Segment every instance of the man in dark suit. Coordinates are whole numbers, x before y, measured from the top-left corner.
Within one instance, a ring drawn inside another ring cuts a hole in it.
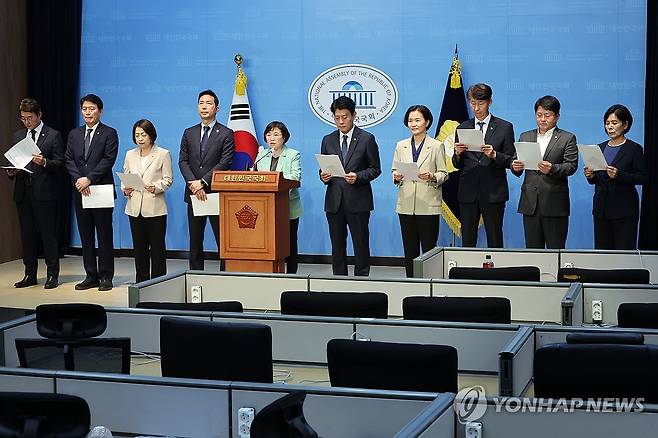
[[[481,152],[468,151],[466,145],[459,143],[456,135],[455,152],[452,158],[453,165],[461,170],[459,183],[458,196],[461,219],[462,243],[464,247],[475,247],[477,243],[477,232],[480,214],[483,218],[487,237],[487,246],[491,248],[503,248],[503,220],[505,204],[509,197],[509,193],[506,172],[515,154],[513,127],[511,123],[490,114],[489,109],[492,103],[492,88],[486,84],[480,83],[471,86],[467,92],[470,107],[476,117],[459,124],[458,129],[480,129],[484,134],[484,145],[480,147]]]
[[[15,179],[14,198],[19,215],[25,272],[24,278],[13,285],[18,288],[37,285],[38,253],[39,235],[43,244],[43,253],[47,268],[47,277],[43,288],[50,289],[58,287],[59,261],[57,235],[52,226],[56,223],[57,211],[57,176],[63,165],[64,149],[62,138],[59,132],[45,125],[42,121],[41,105],[35,99],[25,98],[19,103],[20,117],[25,127],[14,134],[14,143],[30,137],[35,142],[41,153],[33,155],[32,161],[25,168],[33,173],[15,169],[6,170],[9,177]]]
[[[343,165],[346,176],[332,178],[331,174],[320,171],[320,178],[326,185],[325,208],[332,246],[332,266],[334,275],[347,275],[347,230],[349,226],[355,255],[355,263],[354,276],[368,276],[370,267],[369,232],[369,221],[370,213],[374,208],[373,196],[370,182],[381,174],[381,169],[378,146],[373,135],[355,126],[354,122],[356,115],[355,102],[347,96],[341,96],[332,103],[330,107],[338,130],[327,135],[322,139],[321,154],[337,154]]]
[[[207,193],[211,193],[210,184],[213,171],[230,169],[233,158],[235,148],[233,131],[216,121],[216,115],[219,109],[219,99],[212,90],[203,90],[198,97],[198,112],[202,122],[186,129],[182,137],[179,156],[179,166],[186,183],[184,199],[187,204],[187,211],[190,243],[189,260],[189,268],[195,270],[204,270],[203,238],[207,219],[209,219],[217,243],[218,251],[220,247],[219,224],[219,216],[194,216],[190,196],[194,196],[201,201],[207,201]]]
[[[99,96],[89,94],[80,99],[81,111],[85,124],[69,132],[65,157],[67,170],[75,187],[73,198],[83,254],[83,262],[87,277],[80,283],[75,285],[75,290],[84,290],[97,287],[99,291],[110,291],[113,286],[112,281],[114,273],[112,208],[95,208],[83,209],[82,204],[82,196],[89,196],[91,192],[90,186],[114,184],[112,168],[116,160],[119,146],[118,138],[116,130],[100,122],[103,109],[103,103]],[[98,264],[95,251],[95,236],[98,240]]]
[[[567,237],[570,208],[568,177],[576,171],[578,163],[578,151],[575,135],[556,127],[560,114],[560,101],[552,96],[544,96],[535,103],[535,115],[538,128],[522,133],[519,142],[538,142],[543,159],[538,164],[538,170],[526,170],[519,202],[518,211],[523,217],[526,248],[538,248],[561,249],[565,247]],[[524,162],[515,159],[511,165],[513,174],[520,176],[524,170]]]

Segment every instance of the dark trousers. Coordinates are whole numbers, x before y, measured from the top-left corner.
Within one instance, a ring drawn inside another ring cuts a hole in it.
[[[629,217],[617,219],[601,219],[594,216],[594,243],[595,249],[620,250],[633,250],[637,249],[637,241],[638,217]]]
[[[477,232],[479,223],[480,215],[482,215],[487,238],[487,246],[490,248],[503,248],[503,220],[505,203],[491,203],[477,200],[473,203],[459,203],[461,219],[462,243],[462,247],[475,247],[477,243]]]
[[[152,217],[143,217],[141,214],[137,217],[129,216],[132,237],[134,250],[136,279],[137,283],[161,276],[166,274],[165,237],[166,231],[167,215]]]
[[[406,276],[409,278],[413,277],[413,260],[420,255],[420,247],[424,253],[435,247],[439,234],[439,215],[412,215],[398,214],[401,230],[405,261]]]
[[[93,280],[106,279],[111,281],[113,277],[114,273],[113,240],[113,229],[112,218],[113,208],[101,208],[83,209],[80,200],[75,202],[75,210],[82,247],[83,257],[83,263],[87,278]],[[98,240],[98,250],[95,249],[96,237]],[[97,264],[96,253],[98,254],[98,262]]]
[[[569,218],[568,216],[543,216],[538,203],[533,215],[523,215],[524,232],[526,247],[529,248],[542,249],[546,248],[551,249],[561,249],[565,248],[567,238]]]
[[[217,243],[218,251],[218,259],[220,248],[219,223],[219,216],[194,216],[191,201],[187,206],[188,223],[190,244],[189,259],[189,268],[192,270],[204,270],[204,256],[203,245],[206,222],[210,221],[211,227]]]
[[[32,186],[26,186],[23,200],[17,206],[20,223],[20,228],[23,251],[23,260],[26,275],[36,278],[38,267],[38,257],[39,235],[43,244],[43,253],[47,268],[47,276],[59,276],[59,257],[57,237],[57,231],[54,227],[57,214],[57,201],[40,201],[34,199]]]
[[[347,212],[341,207],[337,213],[326,213],[329,227],[329,231],[332,248],[332,267],[334,275],[348,275],[347,260],[347,238],[348,226],[354,248],[355,262],[354,275],[359,276],[368,276],[370,267],[369,232],[368,226],[369,222],[370,212],[363,212],[353,213]]]
[[[285,259],[286,263],[286,273],[293,274],[297,273],[298,267],[298,233],[299,217],[294,219],[290,219],[290,255]]]

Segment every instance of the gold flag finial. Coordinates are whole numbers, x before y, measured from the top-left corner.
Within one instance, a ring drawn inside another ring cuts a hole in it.
[[[243,56],[239,53],[235,55],[234,60],[237,66],[238,71],[235,84],[235,91],[237,95],[244,95],[246,91],[247,83],[247,78],[241,66],[244,61]]]

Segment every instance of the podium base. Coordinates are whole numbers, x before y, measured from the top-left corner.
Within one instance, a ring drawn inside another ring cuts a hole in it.
[[[285,259],[273,260],[251,260],[225,259],[225,271],[232,272],[253,272],[276,273],[285,273]]]

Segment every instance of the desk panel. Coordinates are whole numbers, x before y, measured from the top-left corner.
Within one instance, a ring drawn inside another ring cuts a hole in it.
[[[658,283],[658,252],[654,251],[621,251],[585,250],[560,250],[560,266],[563,267],[570,262],[573,267],[591,269],[647,269],[650,273],[650,279],[651,283]]]
[[[22,369],[12,370],[4,368],[0,368],[0,391],[11,392],[32,392],[55,393],[55,379],[52,375],[48,376],[38,376],[39,371]]]
[[[592,323],[592,300],[601,300],[602,304],[602,316],[604,324],[618,325],[617,312],[618,308],[621,303],[658,303],[658,286],[648,285],[596,285],[587,283],[583,285],[583,312],[584,310],[583,322],[588,323]]]

